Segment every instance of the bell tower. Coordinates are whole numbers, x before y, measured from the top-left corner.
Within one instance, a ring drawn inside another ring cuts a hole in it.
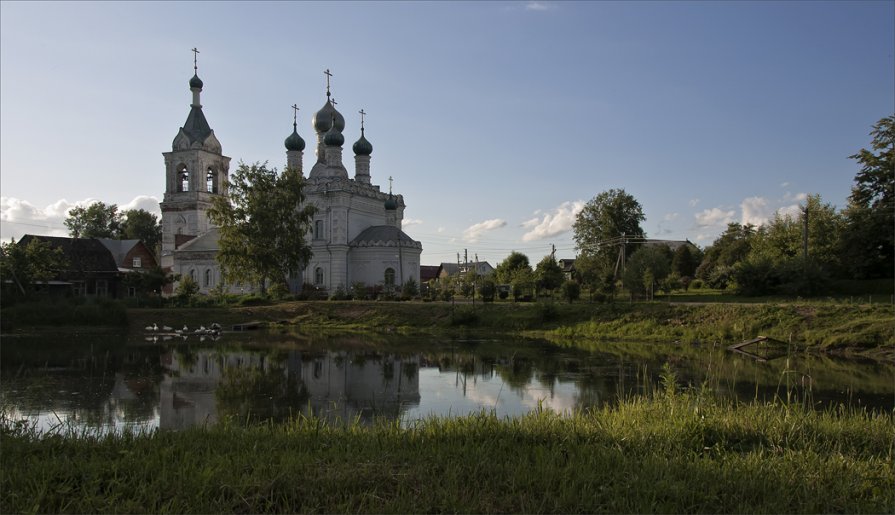
[[[189,82],[192,98],[191,108],[186,121],[174,139],[171,151],[163,153],[166,170],[166,186],[163,200],[160,204],[162,215],[162,242],[161,263],[163,267],[173,266],[173,251],[182,244],[209,230],[211,226],[207,214],[214,198],[227,194],[226,187],[229,170],[230,158],[223,155],[221,145],[205,118],[200,100],[203,83],[197,74],[197,55],[199,51],[194,48],[194,75]]]

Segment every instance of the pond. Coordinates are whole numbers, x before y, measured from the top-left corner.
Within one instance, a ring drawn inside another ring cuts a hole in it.
[[[587,350],[574,346],[559,346],[542,340],[482,338],[459,339],[369,336],[313,337],[284,332],[224,333],[219,339],[155,339],[137,335],[62,334],[54,336],[4,336],[0,352],[0,407],[7,418],[28,420],[44,433],[64,427],[90,431],[152,430],[156,428],[178,430],[234,418],[241,421],[284,421],[300,414],[318,416],[333,422],[358,420],[367,424],[380,416],[406,424],[431,416],[456,416],[483,411],[514,417],[539,408],[563,413],[600,407],[659,388],[663,368],[667,363],[681,386],[706,387],[720,395],[745,400],[794,399],[821,409],[839,403],[891,411],[895,405],[895,366],[885,363],[811,355],[784,356],[764,362],[714,347],[622,343],[588,344]]]

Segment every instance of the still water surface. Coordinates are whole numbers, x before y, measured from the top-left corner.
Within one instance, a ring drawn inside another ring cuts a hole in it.
[[[298,414],[315,415],[333,421],[358,419],[366,423],[379,416],[408,423],[434,415],[455,416],[487,410],[501,416],[518,416],[540,407],[563,413],[610,405],[623,396],[638,395],[658,387],[663,366],[668,362],[681,387],[705,385],[720,395],[746,400],[796,399],[821,409],[835,402],[886,410],[895,409],[895,365],[883,363],[816,356],[785,356],[765,362],[710,347],[620,343],[594,344],[590,350],[554,345],[542,340],[501,340],[485,338],[461,340],[396,337],[309,337],[293,334],[224,334],[218,341],[192,339],[146,342],[142,335],[65,335],[34,337],[4,337],[0,351],[0,407],[9,418],[30,420],[44,433],[65,426],[94,431],[179,429],[215,423],[228,417],[243,420],[286,420]]]

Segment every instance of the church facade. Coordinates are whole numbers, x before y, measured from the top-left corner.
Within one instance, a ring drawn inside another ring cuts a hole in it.
[[[305,202],[315,206],[316,213],[306,237],[313,253],[306,267],[290,277],[290,289],[295,293],[304,285],[323,291],[347,290],[356,284],[387,289],[400,289],[409,279],[419,284],[421,244],[402,231],[405,204],[403,196],[383,192],[372,181],[370,164],[373,147],[365,137],[362,110],[360,138],[352,145],[354,156],[354,176],[350,176],[343,162],[345,119],[335,106],[331,96],[327,71],[326,103],[313,117],[312,124],[316,137],[315,162],[306,176],[303,164],[305,142],[298,133],[297,120],[293,120],[293,131],[285,140],[287,166],[301,171],[304,178]],[[257,285],[226,283],[217,260],[219,232],[206,216],[215,197],[226,196],[230,158],[223,155],[221,145],[205,118],[200,100],[203,83],[195,73],[189,84],[193,96],[189,115],[174,139],[171,151],[163,153],[166,169],[165,194],[161,203],[163,235],[161,265],[176,274],[192,277],[199,285],[201,294],[217,289],[234,293],[255,291]]]

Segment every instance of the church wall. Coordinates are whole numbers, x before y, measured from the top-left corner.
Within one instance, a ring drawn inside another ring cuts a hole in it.
[[[384,247],[356,247],[351,249],[350,266],[352,283],[360,281],[369,286],[384,285],[386,268],[391,268],[395,270],[395,287],[399,287],[411,277],[419,286],[419,266],[421,250],[412,248]]]

